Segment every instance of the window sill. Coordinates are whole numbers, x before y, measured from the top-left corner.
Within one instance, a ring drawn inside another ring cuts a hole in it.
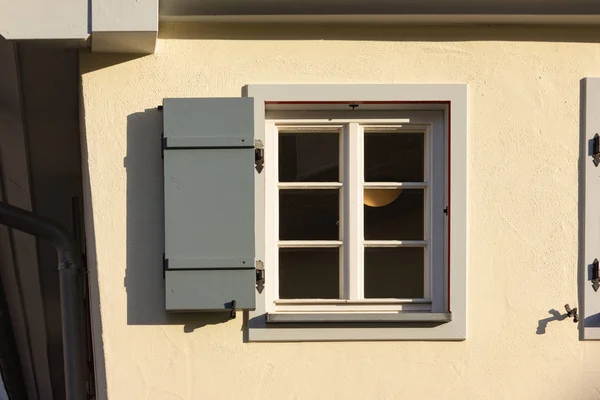
[[[330,323],[334,322],[345,323],[382,323],[386,322],[395,323],[418,323],[441,324],[451,322],[452,318],[452,313],[412,312],[406,313],[270,313],[266,314],[266,321],[268,324],[287,323]]]

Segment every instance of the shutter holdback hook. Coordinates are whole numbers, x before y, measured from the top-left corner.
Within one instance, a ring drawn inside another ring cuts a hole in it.
[[[571,318],[572,317],[573,318],[573,322],[576,323],[579,321],[579,316],[577,311],[577,307],[576,307],[572,309],[570,308],[569,304],[565,304],[565,309],[567,313],[567,317]]]
[[[235,319],[236,317],[236,306],[237,304],[236,300],[232,300],[231,303],[231,313],[230,315],[231,319]]]

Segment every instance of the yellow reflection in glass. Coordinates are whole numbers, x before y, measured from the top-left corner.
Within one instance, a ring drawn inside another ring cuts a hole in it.
[[[403,189],[398,188],[394,189],[364,189],[364,204],[370,207],[382,207],[388,205],[397,199],[402,192]]]

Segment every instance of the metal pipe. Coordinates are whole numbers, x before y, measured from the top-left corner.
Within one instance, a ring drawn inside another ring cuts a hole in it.
[[[82,400],[86,398],[84,345],[82,279],[80,265],[79,267],[80,254],[77,246],[68,232],[54,222],[33,213],[0,201],[0,223],[51,242],[57,251],[61,304],[63,351],[66,400]]]

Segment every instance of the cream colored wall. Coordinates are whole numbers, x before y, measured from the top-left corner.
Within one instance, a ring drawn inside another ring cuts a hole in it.
[[[417,29],[346,27],[232,27],[162,25],[157,54],[139,58],[82,53],[81,60],[86,137],[83,145],[88,168],[87,229],[92,282],[97,279],[102,319],[95,322],[96,352],[104,352],[99,370],[100,395],[115,399],[570,399],[600,399],[600,342],[580,342],[577,327],[571,320],[553,320],[541,327],[552,309],[563,312],[564,303],[577,304],[578,230],[578,186],[580,78],[600,75],[600,36],[595,29],[507,28],[421,28]],[[250,83],[345,83],[464,82],[469,83],[468,338],[465,342],[279,343],[269,344],[243,343],[242,318],[222,323],[217,317],[165,316],[163,311],[160,132],[162,119],[155,109],[165,97],[239,96],[243,85]]]

